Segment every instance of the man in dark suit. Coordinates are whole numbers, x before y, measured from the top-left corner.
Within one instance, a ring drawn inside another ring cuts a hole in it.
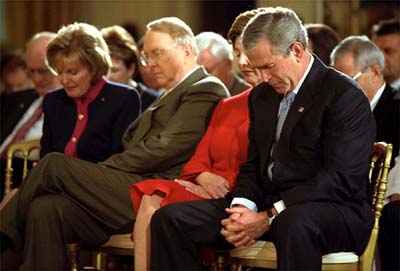
[[[385,66],[385,62],[384,57],[380,49],[370,40],[365,36],[350,36],[340,42],[333,51],[331,55],[331,65],[336,69],[355,79],[360,85],[368,99],[376,121],[376,142],[383,141],[393,144],[393,153],[396,154],[399,152],[400,129],[400,100],[394,99],[395,91],[384,79],[383,73]],[[393,155],[392,164],[393,165],[395,155]]]
[[[206,128],[214,108],[219,100],[229,95],[226,89],[219,80],[207,74],[203,68],[197,66],[194,36],[189,26],[178,18],[170,17],[153,21],[148,24],[144,40],[142,59],[143,64],[148,65],[154,76],[167,91],[129,126],[122,139],[124,148],[123,152],[114,155],[100,164],[95,164],[56,153],[50,153],[44,156],[32,170],[15,196],[0,212],[1,223],[0,228],[2,250],[12,247],[16,250],[24,248],[24,268],[36,270],[65,270],[68,260],[65,244],[73,242],[80,242],[96,245],[104,243],[111,234],[131,232],[134,220],[134,214],[129,192],[130,184],[149,178],[174,179],[181,171],[182,167],[194,151]]]
[[[263,12],[257,15],[248,23],[243,34],[244,48],[254,68],[259,69],[266,84],[260,85],[253,90],[249,99],[250,120],[248,158],[241,166],[232,200],[229,194],[226,198],[171,204],[160,209],[154,214],[151,224],[151,270],[202,270],[196,253],[197,245],[211,245],[226,246],[230,243],[237,247],[251,245],[259,238],[272,240],[277,250],[278,270],[321,270],[321,255],[332,252],[353,251],[360,254],[366,246],[373,223],[373,216],[370,206],[368,174],[370,152],[375,138],[375,124],[367,99],[355,82],[347,77],[325,66],[318,58],[307,51],[307,41],[305,29],[294,12],[285,8],[268,8]]]

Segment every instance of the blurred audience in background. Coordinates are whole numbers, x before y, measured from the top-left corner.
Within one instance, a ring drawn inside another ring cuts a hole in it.
[[[220,79],[228,89],[232,96],[242,92],[249,88],[251,86],[246,81],[235,74],[235,64],[233,60],[233,55],[232,48],[228,41],[219,34],[212,32],[202,32],[195,36],[198,50],[197,63],[205,68],[208,73]]]
[[[108,46],[112,60],[112,64],[110,72],[108,75],[108,79],[112,81],[128,85],[133,87],[139,91],[141,97],[142,107],[142,112],[159,96],[158,92],[145,86],[144,84],[136,82],[136,81],[132,79],[137,77],[139,65],[139,52],[135,41],[131,35],[122,27],[117,25],[112,26],[101,29],[101,32]]]
[[[3,84],[3,92],[1,96],[1,108],[0,143],[4,140],[12,130],[21,117],[37,97],[38,95],[34,88],[33,83],[27,72],[27,65],[23,53],[19,51],[10,51],[1,56],[1,64],[0,68],[1,72],[1,80]]]
[[[393,19],[381,21],[377,24],[373,26],[372,31],[372,41],[380,48],[384,55],[385,59],[385,64],[384,75],[385,79],[392,87],[398,91],[395,98],[400,99],[400,19]]]
[[[334,29],[327,25],[323,24],[307,24],[305,25],[307,32],[309,41],[308,44],[308,50],[312,53],[316,54],[324,63],[324,64],[329,65],[330,61],[330,55],[332,51],[339,42],[340,38],[338,34]]]
[[[31,79],[27,73],[27,68],[25,58],[23,54],[20,50],[18,50],[7,52],[1,56],[1,79],[4,85],[4,90],[6,93],[10,93],[32,88],[34,87],[33,83]]]

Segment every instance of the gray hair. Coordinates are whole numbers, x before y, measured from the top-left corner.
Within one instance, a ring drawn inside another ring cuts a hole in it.
[[[197,51],[194,35],[191,28],[184,22],[180,19],[176,17],[165,17],[149,22],[147,25],[147,32],[152,31],[156,31],[160,32],[165,33],[171,36],[171,37],[177,45],[181,45],[190,44],[193,49],[194,56]]]
[[[233,60],[233,56],[232,47],[225,38],[224,38],[220,35],[214,32],[203,32],[198,34],[195,38],[197,46],[198,52],[198,54],[207,49],[209,49],[212,55],[218,59],[218,60],[222,60],[227,59]]]
[[[330,56],[330,61],[332,66],[347,53],[352,53],[354,60],[355,66],[362,71],[364,71],[373,65],[377,64],[383,71],[384,67],[384,57],[381,51],[367,36],[363,35],[364,36],[350,36],[341,41],[334,49]]]
[[[294,11],[288,8],[278,7],[274,8],[270,7],[261,12],[253,17],[246,26],[242,35],[243,44],[245,51],[253,49],[260,41],[265,40],[269,42],[275,52],[284,55],[289,55],[292,44],[297,41],[301,43],[305,50],[307,47],[307,32],[301,21]]]

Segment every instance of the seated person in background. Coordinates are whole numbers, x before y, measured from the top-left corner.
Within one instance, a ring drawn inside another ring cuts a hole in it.
[[[1,64],[0,68],[1,74],[1,80],[4,85],[4,94],[1,95],[1,111],[0,142],[2,142],[12,131],[16,124],[32,103],[38,96],[31,79],[28,75],[26,62],[23,54],[18,51],[5,52],[1,57]]]
[[[400,130],[400,100],[394,99],[395,92],[393,88],[384,80],[383,73],[385,66],[384,57],[380,49],[370,40],[365,36],[350,36],[341,41],[333,51],[331,55],[331,65],[336,69],[348,75],[358,82],[368,99],[376,122],[376,142],[383,141],[393,144],[393,153],[397,154],[399,150]],[[393,155],[392,166],[394,160]]]
[[[152,104],[151,110],[147,110],[128,127],[123,136],[123,152],[112,155],[106,160],[97,164],[56,153],[50,153],[43,157],[30,173],[18,192],[0,212],[0,244],[1,252],[11,247],[15,250],[24,250],[24,265],[34,270],[64,270],[69,265],[65,244],[79,242],[91,245],[101,245],[113,234],[131,232],[135,218],[129,192],[131,184],[150,178],[175,179],[181,171],[183,166],[191,156],[205,131],[214,109],[218,102],[229,95],[226,89],[219,80],[207,74],[204,69],[196,65],[196,47],[193,33],[189,26],[176,17],[168,17],[153,21],[148,24],[144,40],[143,59],[161,86],[167,89],[166,93]]]
[[[321,24],[306,24],[305,26],[307,31],[308,37],[308,51],[317,55],[322,61],[325,65],[329,65],[330,61],[330,55],[332,51],[339,42],[340,38],[336,31],[327,25]]]
[[[131,190],[131,196],[135,211],[137,215],[133,233],[135,247],[134,251],[135,265],[135,270],[149,270],[150,243],[149,226],[152,215],[157,209],[170,203],[208,198],[221,198],[234,188],[236,176],[238,172],[240,163],[245,161],[247,149],[247,135],[249,123],[248,112],[248,98],[251,88],[235,96],[221,101],[214,112],[213,116],[206,133],[197,147],[196,151],[184,168],[176,182],[158,179],[148,180],[132,185]],[[245,79],[254,87],[262,82],[258,71],[251,69],[249,61],[243,51],[240,35],[245,25],[259,10],[255,9],[240,14],[233,23],[228,34],[229,39],[233,46],[238,66]]]
[[[215,245],[219,247],[246,246],[254,244],[258,238],[272,240],[277,249],[278,270],[321,270],[321,255],[332,252],[345,251],[354,251],[360,254],[366,246],[374,222],[368,194],[368,179],[369,159],[374,140],[375,123],[366,97],[354,81],[327,67],[307,51],[306,31],[297,15],[290,8],[267,8],[253,17],[246,26],[242,36],[244,49],[253,68],[259,69],[264,83],[253,89],[249,97],[249,139],[247,161],[241,164],[232,196],[221,198],[183,202],[166,205],[155,212],[150,223],[151,243],[151,270],[202,270],[196,251],[200,245]]]
[[[0,147],[0,153],[3,158],[9,146],[17,141],[26,140],[41,139],[43,122],[42,105],[43,98],[47,92],[59,88],[60,84],[57,77],[50,72],[45,63],[46,45],[56,34],[49,32],[41,32],[37,34],[27,43],[26,52],[27,70],[34,84],[36,90],[40,97],[34,100],[13,128],[13,131],[5,138]]]
[[[400,152],[395,159],[396,163],[394,167],[389,172],[387,188],[385,199],[386,203],[384,206],[380,220],[379,226],[380,228],[378,238],[378,242],[381,270],[400,270],[400,259],[399,255],[400,247],[400,178]],[[394,152],[393,156],[397,154]]]
[[[142,105],[142,113],[159,95],[159,93],[133,80],[138,72],[139,64],[139,53],[135,41],[129,33],[125,29],[117,25],[112,26],[101,29],[101,33],[108,46],[110,52],[112,63],[111,70],[107,77],[112,81],[128,85],[137,89],[141,97]]]
[[[46,95],[43,104],[44,118],[43,135],[41,139],[41,157],[50,152],[58,152],[92,162],[98,162],[103,161],[113,154],[123,151],[122,136],[128,125],[138,117],[141,112],[139,95],[135,89],[108,81],[103,78],[109,71],[111,63],[107,45],[98,30],[93,26],[83,23],[74,23],[61,28],[54,39],[49,42],[47,49],[47,62],[50,68],[58,77],[63,88]]]
[[[217,33],[211,32],[203,32],[195,36],[198,50],[197,64],[204,66],[208,73],[220,79],[228,89],[231,95],[235,95],[244,91],[250,87],[250,85],[237,75],[235,73],[235,65],[234,65],[232,49],[227,40]]]
[[[6,165],[5,158],[9,147],[16,142],[24,140],[36,140],[41,139],[43,127],[43,115],[42,104],[43,98],[48,92],[61,87],[57,77],[51,73],[45,63],[46,47],[50,39],[54,37],[56,33],[48,32],[39,32],[32,37],[27,43],[25,56],[27,65],[27,71],[29,76],[32,80],[38,95],[30,104],[27,108],[21,109],[25,113],[18,112],[19,118],[14,119],[9,127],[10,132],[0,145],[0,155],[2,160],[0,161],[1,171],[1,180],[5,174]],[[22,180],[23,163],[22,159],[16,158],[13,161],[13,187],[19,186],[19,184]],[[7,115],[12,119],[12,114],[20,110],[19,105],[10,103],[7,109]],[[36,161],[39,157],[39,152],[33,152],[29,158]],[[25,102],[20,103],[25,107]]]
[[[385,68],[383,72],[384,77],[387,82],[397,91],[396,98],[400,100],[400,19],[396,19],[384,20],[373,26],[372,31],[372,41],[380,48],[384,55],[385,61]]]

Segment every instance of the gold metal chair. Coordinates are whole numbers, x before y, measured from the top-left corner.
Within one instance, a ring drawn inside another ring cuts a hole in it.
[[[11,191],[13,175],[13,160],[15,156],[20,156],[23,160],[23,172],[22,179],[24,179],[28,172],[28,165],[29,161],[39,161],[40,140],[32,140],[28,141],[20,141],[15,143],[10,146],[7,152],[6,170],[5,177],[5,195]]]
[[[383,206],[383,202],[386,189],[387,179],[390,166],[390,162],[392,154],[392,145],[382,142],[374,143],[370,164],[369,176],[372,188],[373,209],[375,216],[374,224],[367,247],[360,257],[354,253],[350,252],[330,253],[322,257],[322,270],[349,271],[361,271],[372,270],[372,267],[375,254],[379,225],[379,220]],[[259,241],[252,246],[245,248],[237,248],[230,251],[232,266],[232,270],[242,270],[242,266],[252,267],[277,269],[276,252],[273,243],[266,241]]]

